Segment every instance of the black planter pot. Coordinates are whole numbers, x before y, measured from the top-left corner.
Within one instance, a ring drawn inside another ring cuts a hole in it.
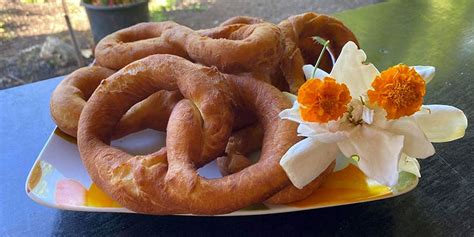
[[[109,34],[121,29],[128,27],[141,22],[145,22],[149,21],[148,1],[139,2],[131,4],[115,6],[96,6],[84,3],[80,4],[85,7],[91,27],[91,28],[95,43],[99,42],[102,38]]]

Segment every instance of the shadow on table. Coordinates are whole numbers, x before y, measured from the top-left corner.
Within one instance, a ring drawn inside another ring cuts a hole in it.
[[[179,216],[151,216],[132,214],[86,213],[77,213],[66,211],[61,211],[56,219],[53,235],[73,234],[82,235],[117,235],[122,236],[161,235],[195,235],[199,236],[228,235],[240,236],[255,235],[260,235],[264,233],[274,233],[278,235],[285,235],[305,233],[310,233],[324,235],[393,235],[402,234],[398,231],[403,230],[403,234],[413,234],[421,233],[431,235],[437,232],[437,227],[429,224],[429,216],[424,216],[422,211],[410,209],[392,208],[402,203],[411,203],[413,198],[408,194],[403,197],[386,202],[375,202],[367,204],[362,204],[293,213],[258,216],[228,217],[201,217]],[[411,220],[408,216],[416,216],[417,220]]]

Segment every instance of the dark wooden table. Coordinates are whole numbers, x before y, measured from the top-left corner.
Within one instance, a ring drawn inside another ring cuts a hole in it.
[[[150,216],[131,214],[86,213],[56,210],[38,205],[29,199],[24,192],[24,183],[30,168],[54,127],[49,114],[49,98],[52,91],[62,78],[56,78],[20,87],[0,91],[0,236],[89,235],[141,235],[145,234],[178,235],[229,235],[268,234],[285,235],[307,233],[326,235],[400,235],[474,236],[474,230],[474,159],[474,132],[471,125],[463,139],[453,142],[435,145],[437,152],[435,156],[421,162],[423,176],[418,187],[414,191],[396,198],[368,203],[293,213],[263,216],[233,217],[206,217]],[[410,65],[421,64],[437,66],[437,75],[429,85],[425,104],[448,104],[463,109],[472,125],[474,115],[474,1],[468,0],[447,1],[443,0],[423,1],[391,1],[337,14],[357,35],[370,60],[380,69],[402,62]]]

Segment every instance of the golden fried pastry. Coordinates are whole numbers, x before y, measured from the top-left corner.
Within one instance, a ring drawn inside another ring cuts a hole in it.
[[[335,166],[335,162],[334,162],[323,171],[319,176],[310,183],[305,186],[301,189],[296,188],[293,184],[289,185],[273,196],[265,201],[265,203],[274,204],[286,204],[302,200],[310,196],[315,190],[319,188],[319,187],[328,175],[333,172]]]
[[[245,76],[223,74],[215,69],[195,64],[182,58],[170,55],[155,55],[132,63],[102,82],[85,106],[80,119],[78,134],[78,144],[81,157],[93,181],[116,201],[133,211],[151,214],[174,214],[178,213],[211,214],[228,213],[267,199],[289,184],[288,178],[278,163],[282,156],[297,140],[295,123],[279,119],[278,114],[282,109],[289,108],[291,104],[280,91],[268,84]],[[152,154],[140,156],[132,156],[118,149],[109,146],[111,134],[125,112],[135,104],[159,90],[179,90],[184,97],[173,110],[167,127],[166,148]],[[257,163],[237,173],[218,179],[206,179],[199,176],[196,168],[216,157],[223,151],[230,135],[237,106],[251,110],[258,118],[265,132],[261,158]]]
[[[159,22],[157,23],[142,23],[116,32],[106,37],[99,42],[95,50],[97,64],[108,68],[119,69],[136,60],[155,54],[172,54],[186,58],[204,65],[213,66],[224,72],[244,72],[268,70],[276,66],[283,52],[283,39],[277,26],[267,23],[249,25],[241,24],[229,26],[224,26],[214,29],[195,31],[187,27],[171,22]]]
[[[217,164],[220,171],[224,176],[236,173],[252,165],[254,163],[246,157],[251,153],[257,151],[261,148],[263,137],[263,130],[259,124],[254,124],[238,131],[232,134],[226,147],[226,156],[219,157],[217,160]],[[266,203],[273,204],[285,204],[294,202],[305,199],[309,196],[316,190],[327,175],[331,173],[334,168],[334,164],[326,169],[320,176],[302,189],[297,188],[291,184],[286,187],[265,201]]]
[[[161,36],[164,31],[178,24],[168,21],[155,23],[150,22],[137,24],[133,26],[115,32],[103,38],[97,45],[94,51],[97,65],[117,70],[136,60],[155,54],[170,54],[187,57],[186,52]]]
[[[106,68],[93,66],[93,67],[81,68],[68,76],[58,85],[51,96],[50,105],[50,110],[53,120],[62,131],[72,136],[76,137],[78,123],[81,111],[87,100],[92,94],[101,81],[114,73],[114,71]]]
[[[221,23],[220,26],[225,26],[237,24],[248,24],[246,25],[253,24],[263,23],[265,22],[263,19],[249,16],[234,16],[236,17],[232,17]]]
[[[51,100],[51,113],[59,128],[73,136],[78,136],[78,145],[82,160],[94,182],[115,200],[130,210],[151,214],[219,214],[231,212],[259,202],[282,204],[305,199],[318,188],[322,180],[332,171],[334,164],[329,167],[315,180],[302,189],[294,187],[279,164],[281,156],[300,139],[296,136],[296,123],[278,118],[278,112],[292,105],[279,90],[296,92],[305,79],[301,66],[314,63],[323,47],[312,39],[317,36],[331,41],[329,49],[336,59],[347,40],[357,42],[354,35],[339,21],[328,16],[307,13],[291,17],[275,25],[253,17],[234,17],[214,28],[195,31],[173,22],[143,23],[116,32],[101,40],[95,50],[98,67],[82,68],[71,74],[56,88]],[[165,148],[148,155],[133,156],[111,146],[109,141],[146,128],[167,131]],[[198,175],[197,169],[217,158],[217,163],[224,177],[219,179],[206,179]],[[325,53],[320,67],[329,71],[333,61],[330,55]],[[261,148],[260,160],[253,162],[247,158],[250,153]]]
[[[272,78],[271,83],[279,89],[297,93],[298,88],[303,84],[305,80],[302,68],[303,64],[314,64],[322,50],[322,46],[315,41],[313,37],[317,36],[331,41],[328,47],[336,60],[344,44],[349,41],[357,42],[357,40],[351,31],[336,19],[329,16],[309,12],[291,17],[277,24],[283,35],[285,42],[285,49],[280,61],[279,69],[268,71]],[[259,18],[244,16],[239,16],[228,19],[220,25],[231,27],[235,24],[257,24],[265,21]],[[334,60],[328,52],[324,52],[323,58],[318,66],[326,71],[330,71]]]
[[[316,43],[312,37],[318,36],[322,38],[330,41],[329,48],[336,59],[338,57],[345,43],[349,41],[354,41],[357,45],[357,40],[352,32],[340,21],[332,17],[324,15],[320,15],[311,12],[290,17],[286,20],[282,21],[278,25],[285,37],[285,51],[280,64],[280,68],[290,88],[290,92],[296,94],[300,86],[306,81],[302,70],[303,64],[314,64],[322,48]],[[330,56],[326,54],[325,59],[322,64],[323,68],[329,71],[328,65],[332,65]]]
[[[115,71],[105,68],[96,66],[80,68],[68,76],[57,86],[52,95],[50,103],[50,109],[52,117],[57,126],[64,132],[71,136],[76,137],[79,118],[82,110],[87,101],[102,80],[112,75]],[[166,127],[168,119],[174,106],[182,97],[180,93],[176,91],[159,91],[132,107],[123,117],[115,130],[113,137],[117,138],[148,128],[164,131]]]

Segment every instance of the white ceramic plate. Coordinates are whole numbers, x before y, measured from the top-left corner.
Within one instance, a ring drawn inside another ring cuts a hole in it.
[[[94,185],[83,165],[79,155],[75,139],[66,135],[56,128],[43,148],[31,170],[25,185],[25,189],[28,196],[37,203],[50,207],[66,210],[96,212],[111,212],[132,213],[128,209],[121,207]],[[313,209],[357,203],[383,199],[400,195],[408,192],[415,188],[418,183],[418,178],[408,173],[401,173],[398,185],[394,188],[390,189],[367,179],[356,167],[350,166],[344,170],[333,173],[312,196],[305,200],[289,205],[276,205],[260,204],[225,215],[231,216],[271,214]],[[165,145],[165,133],[149,130],[145,130],[112,142],[112,145],[120,148],[132,154],[145,154],[157,150]],[[199,170],[200,174],[207,178],[216,178],[221,177],[214,161]]]

